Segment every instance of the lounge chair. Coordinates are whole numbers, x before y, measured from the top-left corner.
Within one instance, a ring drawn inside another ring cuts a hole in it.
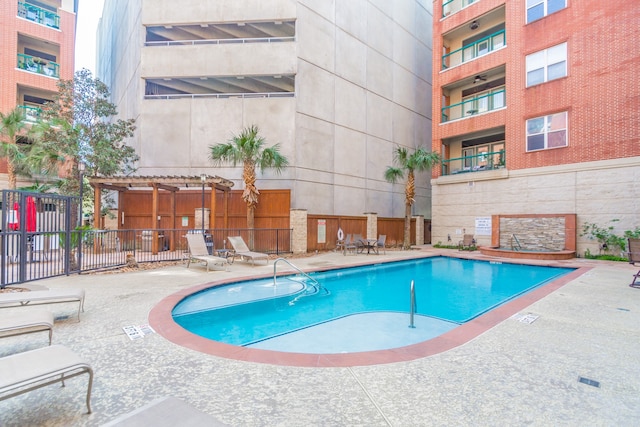
[[[123,415],[103,425],[102,427],[137,427],[141,426],[168,427],[178,426],[185,427],[191,427],[210,426],[214,427],[223,426],[227,426],[208,414],[202,412],[181,400],[170,396],[157,399],[129,413]]]
[[[187,268],[189,268],[190,262],[194,260],[205,264],[208,272],[211,265],[221,265],[224,269],[226,264],[228,264],[228,259],[211,255],[210,256],[206,244],[203,234],[187,234],[186,237],[189,249],[189,255],[187,264]]]
[[[30,311],[22,313],[15,313],[10,316],[0,317],[0,338],[45,331],[49,331],[49,345],[51,345],[54,320],[52,313],[47,311]]]
[[[629,260],[630,264],[635,265],[640,262],[640,239],[636,239],[628,238],[628,250]],[[629,286],[636,288],[640,288],[640,282],[636,283],[640,276],[640,270],[633,275],[633,281]]]
[[[5,308],[19,306],[46,304],[54,304],[58,303],[79,302],[78,315],[78,322],[80,319],[80,312],[84,310],[84,305],[85,293],[84,289],[49,289],[47,290],[20,292],[0,293],[0,308]]]
[[[386,235],[379,235],[379,237],[376,243],[376,247],[379,249],[382,249],[383,253],[386,254]]]
[[[89,374],[86,402],[88,413],[91,413],[90,401],[93,378],[93,368],[69,348],[59,345],[53,345],[0,358],[0,401],[61,381],[63,385],[65,380],[85,373]]]
[[[458,245],[458,249],[460,250],[469,249],[473,248],[475,245],[475,240],[473,235],[469,234],[464,234],[463,239],[464,240],[459,241]]]
[[[241,236],[229,236],[228,239],[234,250],[233,256],[239,256],[243,259],[247,259],[251,260],[252,264],[255,265],[255,260],[259,260],[264,259],[268,265],[268,256],[266,253],[254,252],[250,250],[246,244]]]

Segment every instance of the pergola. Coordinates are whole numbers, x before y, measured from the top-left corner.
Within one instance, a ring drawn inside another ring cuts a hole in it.
[[[128,176],[94,177],[88,178],[90,184],[94,189],[94,219],[100,219],[102,190],[114,190],[120,192],[150,187],[152,188],[152,217],[156,222],[152,228],[158,229],[158,222],[159,190],[171,191],[171,223],[175,225],[176,217],[176,193],[185,188],[201,188],[203,185],[212,189],[210,198],[209,227],[214,229],[215,225],[216,195],[215,189],[224,192],[223,202],[224,227],[227,227],[228,219],[228,202],[230,191],[234,184],[232,181],[218,176],[203,176]],[[152,244],[152,253],[158,253],[158,239],[154,237]]]

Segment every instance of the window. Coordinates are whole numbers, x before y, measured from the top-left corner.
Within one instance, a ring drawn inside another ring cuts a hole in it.
[[[567,75],[567,43],[558,45],[526,56],[527,87],[535,85],[563,77]]]
[[[567,146],[567,112],[563,112],[527,120],[527,151],[535,151],[545,149],[561,147]]]
[[[553,13],[566,8],[566,0],[527,0],[527,23],[533,22],[546,16]]]

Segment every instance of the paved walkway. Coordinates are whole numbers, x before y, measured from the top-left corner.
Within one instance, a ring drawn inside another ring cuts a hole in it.
[[[635,269],[628,264],[574,260],[570,264],[594,268],[524,310],[540,317],[530,325],[510,318],[469,342],[445,352],[412,361],[368,366],[329,368],[290,367],[231,360],[180,347],[153,333],[133,342],[123,333],[123,326],[147,324],[149,311],[162,299],[182,289],[215,280],[273,272],[273,265],[252,267],[238,261],[226,272],[209,272],[196,265],[188,269],[183,266],[121,274],[87,275],[55,278],[36,283],[52,288],[85,288],[87,293],[86,307],[79,324],[74,317],[76,304],[59,304],[50,307],[56,315],[70,317],[55,323],[53,343],[66,345],[91,362],[95,370],[91,415],[85,413],[84,399],[87,379],[80,377],[69,380],[65,388],[54,385],[0,402],[0,426],[97,426],[162,396],[174,395],[231,426],[429,426],[433,425],[640,426],[640,291],[627,286]],[[293,260],[301,268],[316,268],[372,261],[374,256],[329,253]],[[46,333],[1,339],[0,356],[47,345]],[[415,256],[417,251],[391,252],[375,256],[375,260]],[[598,388],[578,382],[580,376],[600,382]],[[32,308],[1,309],[0,315],[7,315],[12,311]],[[478,256],[456,251],[443,251],[453,255]]]

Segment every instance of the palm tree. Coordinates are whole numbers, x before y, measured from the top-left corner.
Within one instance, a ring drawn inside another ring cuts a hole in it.
[[[0,112],[0,135],[4,136],[3,140],[0,145],[0,154],[7,159],[8,188],[15,191],[17,182],[16,175],[16,171],[17,165],[22,157],[22,153],[17,144],[17,138],[25,127],[25,123],[22,111],[18,106],[6,114]]]
[[[231,138],[228,142],[210,146],[210,157],[215,167],[228,162],[234,167],[241,163],[243,164],[243,181],[245,186],[242,196],[247,205],[247,228],[254,229],[254,216],[255,208],[258,202],[259,192],[256,186],[256,166],[259,166],[261,172],[270,168],[279,173],[288,166],[288,159],[279,153],[280,143],[265,149],[265,139],[258,135],[259,130],[255,124],[243,129],[240,134]]]
[[[439,155],[435,152],[430,152],[422,147],[417,148],[413,154],[409,154],[407,148],[398,146],[394,151],[394,162],[395,166],[390,166],[385,170],[384,177],[388,182],[395,183],[400,179],[404,178],[405,171],[407,174],[407,180],[405,186],[405,213],[404,236],[403,249],[410,249],[410,226],[411,208],[415,200],[415,172],[429,170],[439,161]]]

